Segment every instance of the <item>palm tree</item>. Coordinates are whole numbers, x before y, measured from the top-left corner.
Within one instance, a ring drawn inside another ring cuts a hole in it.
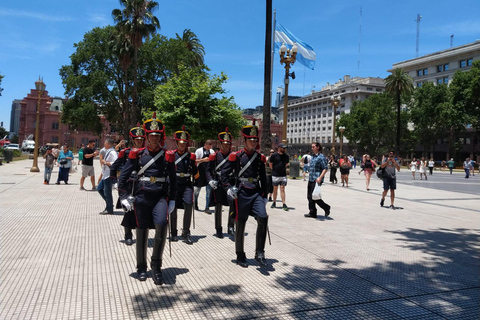
[[[262,134],[262,142],[261,140],[262,151],[264,154],[268,154],[268,151],[271,147],[271,132],[270,128],[271,116],[271,72],[272,58],[271,54],[272,42],[272,0],[266,0],[266,23],[265,46],[264,71],[264,101],[263,105]]]
[[[413,84],[413,79],[409,74],[404,72],[402,68],[395,68],[392,72],[385,80],[386,87],[386,91],[390,93],[395,99],[397,110],[397,121],[396,144],[396,154],[399,155],[400,149],[400,143],[401,121],[400,113],[401,109],[401,94],[408,94],[412,93],[414,89]]]
[[[181,38],[177,32],[176,38],[184,43],[189,52],[193,53],[193,60],[191,66],[196,67],[202,66],[204,63],[204,57],[205,53],[204,46],[200,42],[200,41],[194,32],[189,29],[184,29],[183,33]]]
[[[132,93],[132,117],[130,125],[135,125],[141,116],[140,111],[137,105],[138,85],[138,52],[143,44],[143,39],[152,35],[161,27],[158,18],[151,13],[158,7],[158,2],[147,0],[120,0],[120,4],[125,8],[121,9],[113,9],[112,14],[118,31],[124,35],[130,42],[133,48],[134,77],[134,81]]]

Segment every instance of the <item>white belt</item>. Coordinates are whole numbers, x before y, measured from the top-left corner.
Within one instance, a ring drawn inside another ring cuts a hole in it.
[[[256,182],[259,180],[255,178],[239,178],[240,181],[245,182]]]
[[[188,173],[177,173],[175,174],[179,177],[188,177],[191,175]]]
[[[157,177],[152,176],[148,177],[140,177],[139,180],[142,181],[148,181],[153,183],[160,182],[165,182],[166,180],[166,178],[164,177]]]

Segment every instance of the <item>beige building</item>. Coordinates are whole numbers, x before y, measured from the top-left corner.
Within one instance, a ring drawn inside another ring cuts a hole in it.
[[[392,69],[401,68],[406,72],[414,79],[414,83],[416,87],[420,87],[424,83],[428,81],[437,84],[448,84],[452,81],[454,73],[458,71],[467,71],[471,69],[473,61],[480,60],[480,39],[474,42],[440,51],[420,57],[393,64]]]
[[[364,78],[356,77],[352,78],[347,75],[332,85],[328,84],[317,91],[312,90],[311,94],[296,99],[288,100],[288,116],[287,129],[288,145],[294,145],[307,144],[313,141],[318,141],[325,147],[330,148],[332,144],[333,124],[333,113],[332,98],[337,97],[341,100],[337,108],[337,119],[342,112],[349,113],[351,107],[354,101],[359,101],[364,100],[371,95],[379,92],[383,92],[385,87],[384,79],[370,77]],[[279,110],[280,122],[283,123],[283,104],[279,104]],[[336,137],[336,147],[339,148],[340,137]]]

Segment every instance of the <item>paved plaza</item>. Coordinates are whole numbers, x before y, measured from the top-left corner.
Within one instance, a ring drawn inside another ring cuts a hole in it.
[[[412,180],[410,172],[404,168],[399,174],[396,204],[397,210],[388,209],[390,198],[386,199],[384,208],[379,206],[382,182],[372,176],[371,191],[365,191],[364,175],[358,175],[358,168],[351,171],[349,188],[325,183],[322,191],[324,200],[332,206],[331,215],[326,219],[320,211],[317,220],[307,218],[306,183],[301,179],[289,180],[286,189],[289,212],[268,207],[271,244],[266,246],[266,256],[271,268],[260,268],[254,259],[256,223],[251,217],[247,224],[245,243],[249,267],[245,269],[235,265],[234,241],[225,234],[224,240],[214,237],[214,216],[195,211],[195,227],[192,231],[193,246],[180,242],[171,242],[171,258],[167,242],[163,262],[164,286],[155,286],[150,273],[147,282],[136,281],[135,247],[123,244],[122,210],[117,210],[114,215],[99,215],[105,204],[96,191],[79,191],[80,173],[71,174],[69,185],[43,185],[43,160],[38,161],[42,173],[30,173],[31,159],[0,165],[0,319],[336,319],[480,319],[480,174],[465,180],[462,172],[449,173],[435,171],[428,181]],[[154,231],[150,231],[149,257],[152,249]],[[200,193],[200,208],[205,203],[205,190]],[[54,184],[59,170],[55,168],[51,178]],[[101,172],[95,159],[96,175]],[[224,210],[224,230],[228,213]],[[85,181],[85,188],[91,188],[90,181]],[[179,222],[184,214],[179,210]]]

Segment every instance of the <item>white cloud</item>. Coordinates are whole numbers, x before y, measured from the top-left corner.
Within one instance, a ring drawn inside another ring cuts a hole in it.
[[[66,16],[49,15],[41,13],[24,11],[25,10],[16,10],[12,9],[0,8],[0,16],[15,17],[28,18],[39,19],[37,20],[56,22],[64,22],[73,21],[74,19],[70,17]]]
[[[109,18],[111,17],[106,17],[105,15],[101,14],[90,14],[89,17],[89,21],[93,22],[98,25],[104,26],[109,24],[113,21]]]

